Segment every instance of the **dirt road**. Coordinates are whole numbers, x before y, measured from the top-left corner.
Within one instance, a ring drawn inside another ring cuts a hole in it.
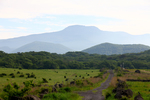
[[[105,100],[104,96],[102,96],[102,90],[107,88],[108,87],[111,80],[114,75],[113,71],[111,69],[109,72],[110,74],[108,78],[105,82],[101,84],[101,86],[92,90],[87,91],[83,92],[78,92],[79,95],[85,97],[81,100]],[[95,91],[97,92],[92,92]]]

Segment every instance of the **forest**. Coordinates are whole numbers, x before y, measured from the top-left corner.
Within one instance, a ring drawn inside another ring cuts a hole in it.
[[[45,52],[44,51],[38,52],[31,51],[22,53],[23,52],[13,53],[9,54],[2,51],[0,51],[0,67],[3,68],[11,68],[30,69],[98,69],[105,68],[114,69],[118,67],[122,67],[132,69],[150,69],[150,50],[147,50],[147,51],[139,53],[133,53],[114,55],[108,55],[90,54],[82,52],[68,52],[65,54],[60,54]]]

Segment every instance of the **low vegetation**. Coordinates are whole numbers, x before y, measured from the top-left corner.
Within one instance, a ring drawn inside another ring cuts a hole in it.
[[[18,69],[4,68],[0,68],[0,71],[1,75],[5,75],[2,77],[0,77],[0,97],[4,100],[12,100],[9,98],[12,98],[16,96],[20,98],[24,97],[24,98],[29,94],[33,95],[37,95],[39,97],[43,98],[43,100],[48,100],[48,98],[52,98],[52,100],[59,100],[61,97],[61,100],[81,100],[81,97],[77,94],[72,91],[75,91],[90,90],[96,87],[100,86],[101,82],[102,82],[106,79],[108,75],[107,73],[99,72],[99,70],[74,70],[69,69],[63,70],[30,70],[24,69],[20,70]],[[41,91],[47,89],[48,89],[48,93],[51,93],[45,95],[41,94]],[[24,75],[24,77],[20,77],[20,75]],[[16,77],[12,78],[13,74]],[[30,77],[33,75],[35,77]],[[77,76],[82,76],[80,77],[75,77]],[[66,78],[63,77],[65,76]]]
[[[119,73],[119,77],[118,74],[119,72],[120,74],[120,71],[116,72],[116,76],[114,77],[113,78],[109,87],[110,88],[105,89],[104,91],[103,89],[103,95],[105,96],[106,100],[116,100],[115,96],[117,95],[113,92],[116,87],[117,87],[118,83],[117,79],[118,80],[122,80],[121,81],[125,82],[127,87],[123,90],[120,91],[123,91],[129,89],[133,92],[133,95],[129,97],[127,97],[124,95],[122,95],[122,99],[120,100],[138,100],[134,98],[138,96],[140,96],[145,100],[149,100],[150,98],[150,92],[149,88],[150,88],[149,82],[143,81],[144,80],[150,80],[149,75],[150,75],[150,71],[144,70],[140,70],[140,73],[137,73],[135,72],[136,70],[131,69],[133,70],[128,69],[129,72],[124,73],[124,71],[122,71],[121,77]],[[132,81],[127,81],[129,79]]]

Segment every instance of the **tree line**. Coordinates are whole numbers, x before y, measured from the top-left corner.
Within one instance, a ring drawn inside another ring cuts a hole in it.
[[[44,51],[38,52],[33,52],[35,51],[20,53],[21,52],[16,53],[8,54],[2,51],[0,51],[0,67],[3,68],[14,68],[33,69],[98,69],[105,68],[114,69],[121,66],[126,68],[135,69],[150,69],[150,50],[147,51],[139,53],[135,53],[115,55],[111,55],[107,56],[108,55],[90,54],[82,52],[68,52],[65,54],[60,54],[45,52]]]

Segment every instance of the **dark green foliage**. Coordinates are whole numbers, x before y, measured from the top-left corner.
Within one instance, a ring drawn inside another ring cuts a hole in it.
[[[117,77],[118,75],[119,77],[123,75],[121,73],[117,73]]]
[[[66,78],[66,76],[63,77]]]
[[[81,86],[83,86],[83,81],[81,80],[76,80],[76,85]]]
[[[71,92],[71,88],[67,87],[63,87],[65,88],[61,88],[57,91],[62,93]]]
[[[14,76],[13,74],[11,78],[15,78],[15,74]]]
[[[10,73],[12,74],[9,74],[9,76],[14,76],[14,73]]]
[[[23,82],[25,83],[25,87],[21,89],[18,89],[21,87],[17,84],[16,83],[15,81],[13,84],[14,85],[9,84],[5,85],[5,87],[3,89],[4,95],[1,97],[5,100],[10,100],[12,96],[13,97],[14,96],[23,97],[27,91],[31,90],[31,86],[30,88],[31,84],[31,81],[30,84],[28,82]],[[28,85],[26,84],[28,83]]]
[[[3,73],[0,75],[7,76],[7,74],[5,73]]]
[[[107,92],[106,95],[105,99],[106,97],[106,99],[110,97],[111,97],[111,93]]]
[[[32,74],[31,73],[30,78],[34,78],[35,76],[36,75]]]
[[[2,73],[1,75],[0,73],[0,77],[3,77]]]
[[[28,52],[17,54],[7,54],[5,53],[1,55],[4,55],[0,57],[0,67],[11,68],[15,68],[34,69],[67,69],[65,68],[70,69],[100,69],[105,68],[110,69],[114,69],[124,64],[125,69],[126,68],[145,69],[150,69],[150,62],[149,64],[150,58],[150,50],[147,51],[139,53],[135,53],[118,55],[108,55],[110,56],[105,55],[91,54],[80,52],[69,52],[65,54],[53,54],[46,52]],[[58,71],[55,72],[58,73]]]
[[[20,71],[18,71],[17,74],[20,74]]]
[[[52,80],[50,77],[49,80]]]
[[[24,77],[24,75],[22,74],[18,77]]]
[[[105,72],[103,72],[99,73],[96,77],[95,75],[94,78],[101,77],[99,78],[104,78],[102,77],[104,73]]]
[[[44,78],[42,78],[42,82],[44,83],[48,83],[48,81]]]

